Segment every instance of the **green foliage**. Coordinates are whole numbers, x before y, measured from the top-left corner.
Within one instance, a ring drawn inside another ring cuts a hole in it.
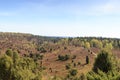
[[[9,48],[6,52],[6,56],[7,55],[11,57],[13,57],[13,51],[10,49]]]
[[[73,63],[73,66],[76,67],[76,63]]]
[[[87,76],[87,80],[120,80],[120,73],[118,69],[117,68],[119,67],[117,62],[115,58],[108,50],[106,51],[107,50],[102,50],[98,55],[96,59],[94,64],[93,71],[91,71],[87,74],[86,78]]]
[[[68,42],[75,46],[81,46],[79,45],[83,46],[80,40],[76,38],[74,38],[70,41],[72,42]],[[84,43],[83,42],[83,44],[84,44]]]
[[[88,42],[85,43],[85,48],[90,49],[90,43]]]
[[[113,47],[111,43],[107,43],[105,46],[105,49],[109,50],[109,51],[113,49]]]
[[[69,72],[69,73],[64,80],[79,80],[79,78],[77,76],[78,71],[75,69],[71,69]]]
[[[108,51],[102,50],[98,55],[95,61],[93,69],[94,72],[97,72],[99,68],[101,71],[108,73],[106,72],[113,70],[115,66],[115,60],[112,54],[111,55]]]
[[[71,64],[66,64],[65,66],[67,70],[71,68]]]
[[[14,64],[17,63],[20,58],[19,54],[17,53],[19,52],[14,51],[13,54],[13,62]]]
[[[81,65],[81,62],[79,60],[78,65]]]
[[[82,73],[79,78],[79,80],[87,80],[86,77],[86,75]]]
[[[0,80],[2,79],[3,80],[12,80],[10,79],[11,77],[11,72],[13,64],[13,62],[12,58],[6,55],[5,55],[1,57],[0,60]]]
[[[30,58],[34,59],[35,62],[39,60],[42,60],[44,56],[40,54],[36,54],[30,53],[29,56]]]
[[[116,71],[110,71],[107,73],[104,72],[100,70],[98,70],[98,73],[96,73],[92,71],[87,74],[87,80],[120,80],[120,73]]]
[[[90,43],[91,43],[91,47],[102,48],[103,45],[101,41],[100,43],[100,41],[96,39],[92,39]]]
[[[19,54],[17,52],[13,52],[13,57],[10,56],[12,55],[8,55],[8,53],[12,53],[10,52],[12,51],[6,51],[7,54],[6,54],[4,55],[0,58],[0,80],[41,80],[41,72],[40,72],[38,67],[32,58],[23,57],[19,57]]]
[[[40,60],[42,60],[44,56],[40,54],[36,54],[36,58]]]
[[[78,72],[76,69],[71,69],[69,72],[71,76],[76,76]]]
[[[86,56],[86,64],[89,64],[89,58],[90,57]]]
[[[69,59],[70,57],[70,56],[66,54],[67,55],[62,56],[64,55],[58,55],[58,60],[63,61],[65,61]]]

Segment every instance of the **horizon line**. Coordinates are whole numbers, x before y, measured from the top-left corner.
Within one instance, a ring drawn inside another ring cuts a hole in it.
[[[52,37],[65,38],[78,38],[76,37],[81,38],[107,38],[116,39],[120,39],[119,37],[114,37],[102,36],[63,36],[57,35],[59,36],[55,35],[44,35],[36,34],[28,32],[14,32],[6,31],[8,32],[4,31],[0,31],[0,33],[9,33],[22,34],[28,34],[36,36],[48,37]]]

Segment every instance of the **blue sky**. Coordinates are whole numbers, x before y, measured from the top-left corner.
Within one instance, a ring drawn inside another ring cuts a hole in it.
[[[120,0],[0,0],[0,31],[5,32],[14,32],[31,33],[36,35],[51,36],[72,36],[76,37],[81,36],[96,36],[101,37],[99,36],[106,37],[115,37],[120,38]]]

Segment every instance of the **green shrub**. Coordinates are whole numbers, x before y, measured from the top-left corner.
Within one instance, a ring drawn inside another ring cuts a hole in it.
[[[70,64],[66,64],[65,66],[67,70],[71,68],[71,65]]]
[[[79,80],[86,80],[86,75],[85,75],[82,73],[79,78]]]
[[[89,64],[89,58],[90,57],[86,56],[86,64]]]
[[[32,58],[24,57],[19,57],[18,53],[17,52],[13,52],[12,58],[10,54],[9,56],[8,53],[11,53],[11,51],[6,51],[7,54],[6,54],[0,57],[0,80],[41,80],[41,76],[40,72],[41,73],[38,66],[36,64]]]
[[[118,69],[118,67],[119,67],[117,62],[114,56],[107,50],[102,50],[98,55],[96,59],[93,67],[93,71],[88,72],[87,76],[87,80],[120,80],[120,73]]]
[[[58,60],[65,61],[69,59],[70,57],[70,56],[66,54],[67,55],[62,56],[64,55],[58,55]]]
[[[10,56],[8,57],[13,57],[13,51],[10,49],[9,49],[6,51],[6,55]]]
[[[76,67],[76,63],[73,63],[73,66]]]
[[[78,62],[78,65],[81,65],[81,62]]]
[[[71,69],[69,72],[71,76],[76,76],[78,72],[76,69]]]
[[[105,50],[102,50],[98,55],[95,61],[93,69],[94,73],[95,71],[96,73],[99,68],[101,71],[108,73],[106,72],[113,70],[115,68],[115,64],[116,62],[112,54]]]
[[[93,71],[89,72],[86,76],[87,76],[87,80],[120,80],[120,73],[116,71],[110,71],[107,73],[104,72],[100,70],[98,70],[98,73],[96,73]]]

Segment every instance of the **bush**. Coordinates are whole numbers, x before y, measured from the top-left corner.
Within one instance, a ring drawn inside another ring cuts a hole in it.
[[[78,72],[76,69],[72,69],[71,71],[70,69],[70,75],[72,76],[76,76]]]
[[[69,59],[70,57],[70,56],[66,54],[65,56],[59,55],[58,56],[58,60],[65,61]]]
[[[71,65],[70,64],[66,64],[66,66],[65,66],[67,70],[71,68]]]
[[[88,80],[120,80],[120,73],[116,71],[110,71],[107,73],[104,72],[100,70],[98,70],[98,73],[96,73],[92,71],[90,72],[86,75],[87,79]]]
[[[74,63],[73,66],[76,67],[76,63]]]
[[[89,64],[89,58],[90,57],[86,56],[86,64]]]
[[[86,75],[87,79],[88,80],[120,80],[120,75],[119,70],[116,69],[119,67],[117,61],[113,55],[108,51],[110,50],[102,50],[98,55],[95,61],[93,68],[93,70],[87,73],[89,74]]]
[[[93,71],[96,72],[98,71],[98,69],[102,71],[107,73],[109,71],[113,70],[115,68],[115,64],[116,62],[112,54],[111,55],[108,51],[102,50],[98,55],[96,59],[94,64]]]
[[[78,65],[81,65],[81,62],[78,62]]]
[[[16,52],[14,52],[12,51],[14,55],[11,57],[11,55],[8,55],[9,51],[6,51],[7,54],[4,55],[0,57],[0,80],[41,80],[41,73],[39,67],[39,65],[38,67],[32,58],[24,57],[19,57],[18,53]]]
[[[75,60],[70,61],[73,63],[74,61]]]
[[[83,74],[83,72],[80,76],[79,80],[86,80],[86,75]]]
[[[6,55],[10,56],[8,57],[13,57],[13,51],[10,49],[9,49],[6,51]]]

